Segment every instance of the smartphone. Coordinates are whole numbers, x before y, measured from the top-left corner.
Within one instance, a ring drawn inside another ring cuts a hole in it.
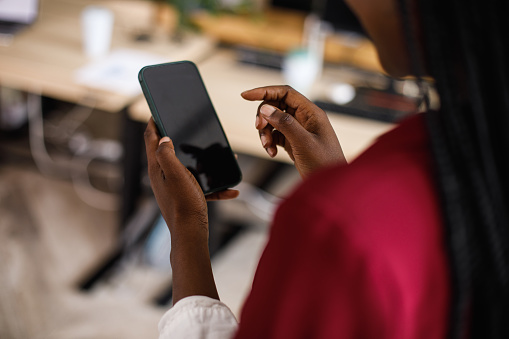
[[[205,194],[221,191],[237,185],[242,179],[241,172],[223,129],[198,70],[195,64],[189,61],[182,61],[146,66],[139,71],[139,81],[155,122],[161,136],[167,136],[172,139],[177,157],[195,177]]]

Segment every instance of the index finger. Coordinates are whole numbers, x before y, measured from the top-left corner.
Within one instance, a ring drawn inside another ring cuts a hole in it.
[[[284,102],[288,106],[295,109],[301,105],[310,102],[307,98],[288,85],[284,86],[271,86],[261,87],[246,91],[240,94],[245,99],[251,101],[255,101],[259,100]]]
[[[212,201],[229,200],[237,198],[239,195],[239,190],[228,189],[227,190],[218,192],[216,192],[206,195],[205,197],[207,201]]]

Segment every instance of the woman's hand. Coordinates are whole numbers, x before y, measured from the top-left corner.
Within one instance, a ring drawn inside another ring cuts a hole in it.
[[[218,299],[217,293],[210,265],[210,259],[208,249],[208,219],[206,199],[197,181],[185,166],[176,157],[172,141],[167,137],[160,139],[154,121],[150,119],[145,132],[145,140],[149,174],[151,186],[158,204],[171,234],[171,260],[173,272],[173,284],[174,302],[191,295],[204,295]],[[208,200],[218,200],[236,198],[238,191],[228,190],[212,194]]]
[[[152,189],[163,216],[170,230],[172,237],[177,236],[195,236],[200,235],[207,238],[208,232],[208,220],[206,200],[200,187],[196,180],[186,167],[183,166],[176,156],[172,141],[168,138],[160,139],[154,122],[151,118],[145,132],[145,141],[148,164],[148,172]],[[183,222],[190,223],[181,229],[177,226]]]
[[[198,231],[198,229],[207,231],[208,222],[206,201],[232,199],[238,197],[238,191],[234,190],[229,190],[213,193],[205,197],[199,185],[194,177],[188,169],[183,166],[176,156],[172,141],[167,137],[160,139],[154,121],[150,119],[145,132],[145,140],[149,175],[152,189],[161,210],[162,214],[168,225],[172,234],[185,231],[176,229],[179,220],[185,220],[189,221],[193,220],[193,224],[200,225],[195,227],[197,229],[190,229],[187,226],[185,232]]]
[[[244,99],[252,101],[262,100],[257,112],[256,127],[259,131],[261,141],[269,156],[274,157],[277,153],[277,146],[283,147],[294,162],[297,169],[303,178],[313,171],[331,163],[346,162],[340,144],[325,112],[292,88],[288,86],[268,86],[246,91],[241,94]]]

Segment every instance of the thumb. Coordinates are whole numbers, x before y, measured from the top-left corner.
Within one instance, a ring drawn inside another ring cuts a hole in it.
[[[308,135],[308,133],[304,127],[290,114],[286,113],[271,105],[266,104],[261,107],[259,111],[261,116],[271,125],[280,132],[292,143],[297,142]]]
[[[159,145],[156,151],[156,158],[162,170],[167,176],[169,171],[174,171],[180,165],[175,153],[174,145],[171,139],[167,137],[163,137],[159,142]]]
[[[164,176],[163,179],[167,181],[169,185],[186,189],[200,187],[192,173],[183,165],[176,155],[174,145],[171,139],[167,137],[164,137],[160,140],[158,148],[156,151],[156,158],[160,168]],[[189,186],[190,183],[193,186]]]

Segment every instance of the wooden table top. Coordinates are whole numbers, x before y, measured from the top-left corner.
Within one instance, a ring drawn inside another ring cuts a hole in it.
[[[139,0],[125,1],[69,0],[42,0],[39,18],[32,26],[16,35],[9,46],[0,46],[0,85],[31,92],[66,101],[85,104],[92,101],[95,107],[112,112],[118,112],[134,101],[136,97],[104,90],[93,89],[76,83],[74,72],[91,61],[84,54],[82,45],[80,15],[85,6],[93,4],[111,7],[115,14],[115,25],[113,33],[111,49],[132,49],[156,54],[168,58],[168,60],[188,59],[196,61],[206,56],[215,45],[212,39],[197,35],[180,43],[171,42],[169,37],[149,42],[141,42],[133,40],[133,27],[126,24],[130,19],[122,20],[127,14],[148,17],[152,14],[150,6],[154,6],[152,2]]]

